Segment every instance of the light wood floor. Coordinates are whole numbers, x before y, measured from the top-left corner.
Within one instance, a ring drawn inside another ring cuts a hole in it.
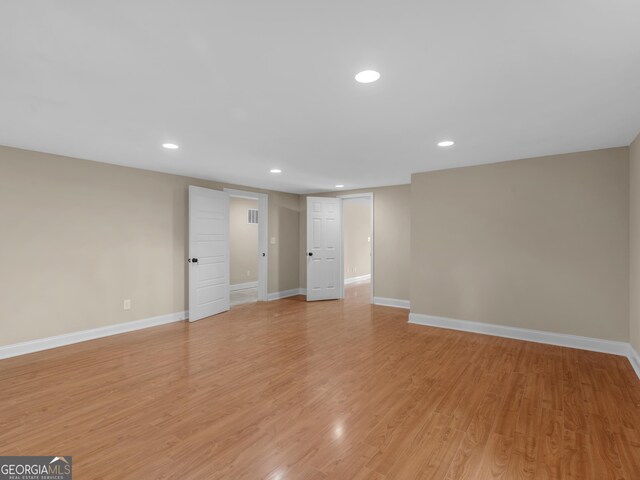
[[[368,284],[348,289],[348,300],[307,304],[300,298],[235,307],[231,312],[192,324],[178,323],[0,361],[0,454],[41,455],[72,455],[76,479],[120,478],[241,479],[460,479],[505,478],[640,479],[640,385],[626,358],[407,324],[407,311],[368,305]]]

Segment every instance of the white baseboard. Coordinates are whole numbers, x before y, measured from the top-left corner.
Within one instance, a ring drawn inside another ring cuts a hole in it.
[[[369,274],[365,274],[367,275],[363,275],[344,279],[344,283],[345,285],[362,282],[366,281],[370,281],[371,277],[371,275]]]
[[[492,324],[414,313],[409,313],[409,323],[428,326],[502,337],[579,349],[618,355],[626,356],[640,379],[640,358],[628,342],[615,341],[535,330]]]
[[[408,300],[397,299],[380,297],[374,297],[373,303],[376,305],[395,307],[399,308],[408,309],[410,308],[410,301]]]
[[[286,298],[299,295],[306,295],[306,289],[295,288],[297,289],[293,289],[279,292],[268,293],[268,301],[278,300],[279,299]]]
[[[627,356],[629,360],[631,365],[640,380],[640,354],[635,350],[631,344],[629,344],[628,349]]]
[[[557,333],[492,324],[413,313],[409,314],[409,323],[476,333],[554,345],[613,354],[627,356],[629,343]]]
[[[234,291],[252,288],[256,288],[258,287],[258,283],[259,282],[256,281],[252,282],[248,282],[239,284],[231,285],[230,286],[230,291]]]
[[[81,342],[133,331],[184,320],[188,317],[188,312],[184,311],[133,321],[110,325],[102,327],[59,335],[0,347],[0,359],[8,358]]]

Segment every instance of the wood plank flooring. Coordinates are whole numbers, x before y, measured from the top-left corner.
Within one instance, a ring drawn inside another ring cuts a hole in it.
[[[228,313],[192,324],[182,322],[0,361],[0,455],[73,455],[74,478],[83,479],[377,479],[640,479],[640,384],[627,360],[621,357],[408,324],[405,310],[368,305],[368,284],[349,287],[347,300],[307,304],[302,298],[239,306]]]

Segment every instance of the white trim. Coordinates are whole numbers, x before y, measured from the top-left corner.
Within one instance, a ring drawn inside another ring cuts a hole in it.
[[[395,307],[397,308],[410,309],[410,301],[408,300],[397,299],[381,297],[373,297],[373,302],[375,305]]]
[[[640,380],[640,355],[636,351],[630,343],[628,346],[627,356],[631,365]]]
[[[258,257],[258,301],[264,301],[268,300],[268,256],[269,250],[268,227],[268,194],[229,188],[222,189],[232,197],[258,200],[258,230],[259,244],[257,253]]]
[[[409,323],[476,333],[560,346],[612,354],[627,356],[629,344],[624,342],[614,341],[536,330],[463,320],[413,313],[409,314]]]
[[[230,196],[254,200],[262,198],[267,196],[267,194],[263,193],[256,192],[230,188],[224,188],[223,191],[228,192]]]
[[[336,199],[337,198],[347,199],[364,198],[369,198],[373,199],[373,192],[364,192],[362,193],[347,194],[341,195],[337,195]]]
[[[256,288],[258,287],[258,283],[259,282],[256,281],[252,282],[248,282],[239,284],[235,284],[230,286],[230,291],[234,291],[252,288]]]
[[[44,338],[0,347],[0,359],[8,358],[63,346],[100,338],[171,323],[184,320],[188,318],[188,311],[183,311],[144,319],[116,324]]]
[[[290,297],[300,295],[306,295],[306,289],[295,288],[297,289],[293,289],[279,292],[268,293],[268,301],[271,301]]]
[[[344,283],[345,285],[362,282],[371,280],[371,275],[369,274],[365,274],[367,275],[363,275],[344,279]]]

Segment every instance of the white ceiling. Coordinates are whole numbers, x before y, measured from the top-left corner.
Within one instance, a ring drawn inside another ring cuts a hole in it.
[[[264,1],[146,0],[108,1],[74,0],[21,0],[0,3],[0,144],[167,172],[298,193],[330,190],[339,182],[350,188],[409,183],[410,173],[550,154],[628,145],[640,129],[640,2],[636,0],[434,0]],[[383,74],[377,83],[362,85],[352,79],[359,70],[372,68]],[[458,143],[448,150],[435,146],[437,140],[452,138]],[[162,142],[179,143],[177,152],[161,149]],[[279,166],[284,172],[276,177],[267,171]]]

